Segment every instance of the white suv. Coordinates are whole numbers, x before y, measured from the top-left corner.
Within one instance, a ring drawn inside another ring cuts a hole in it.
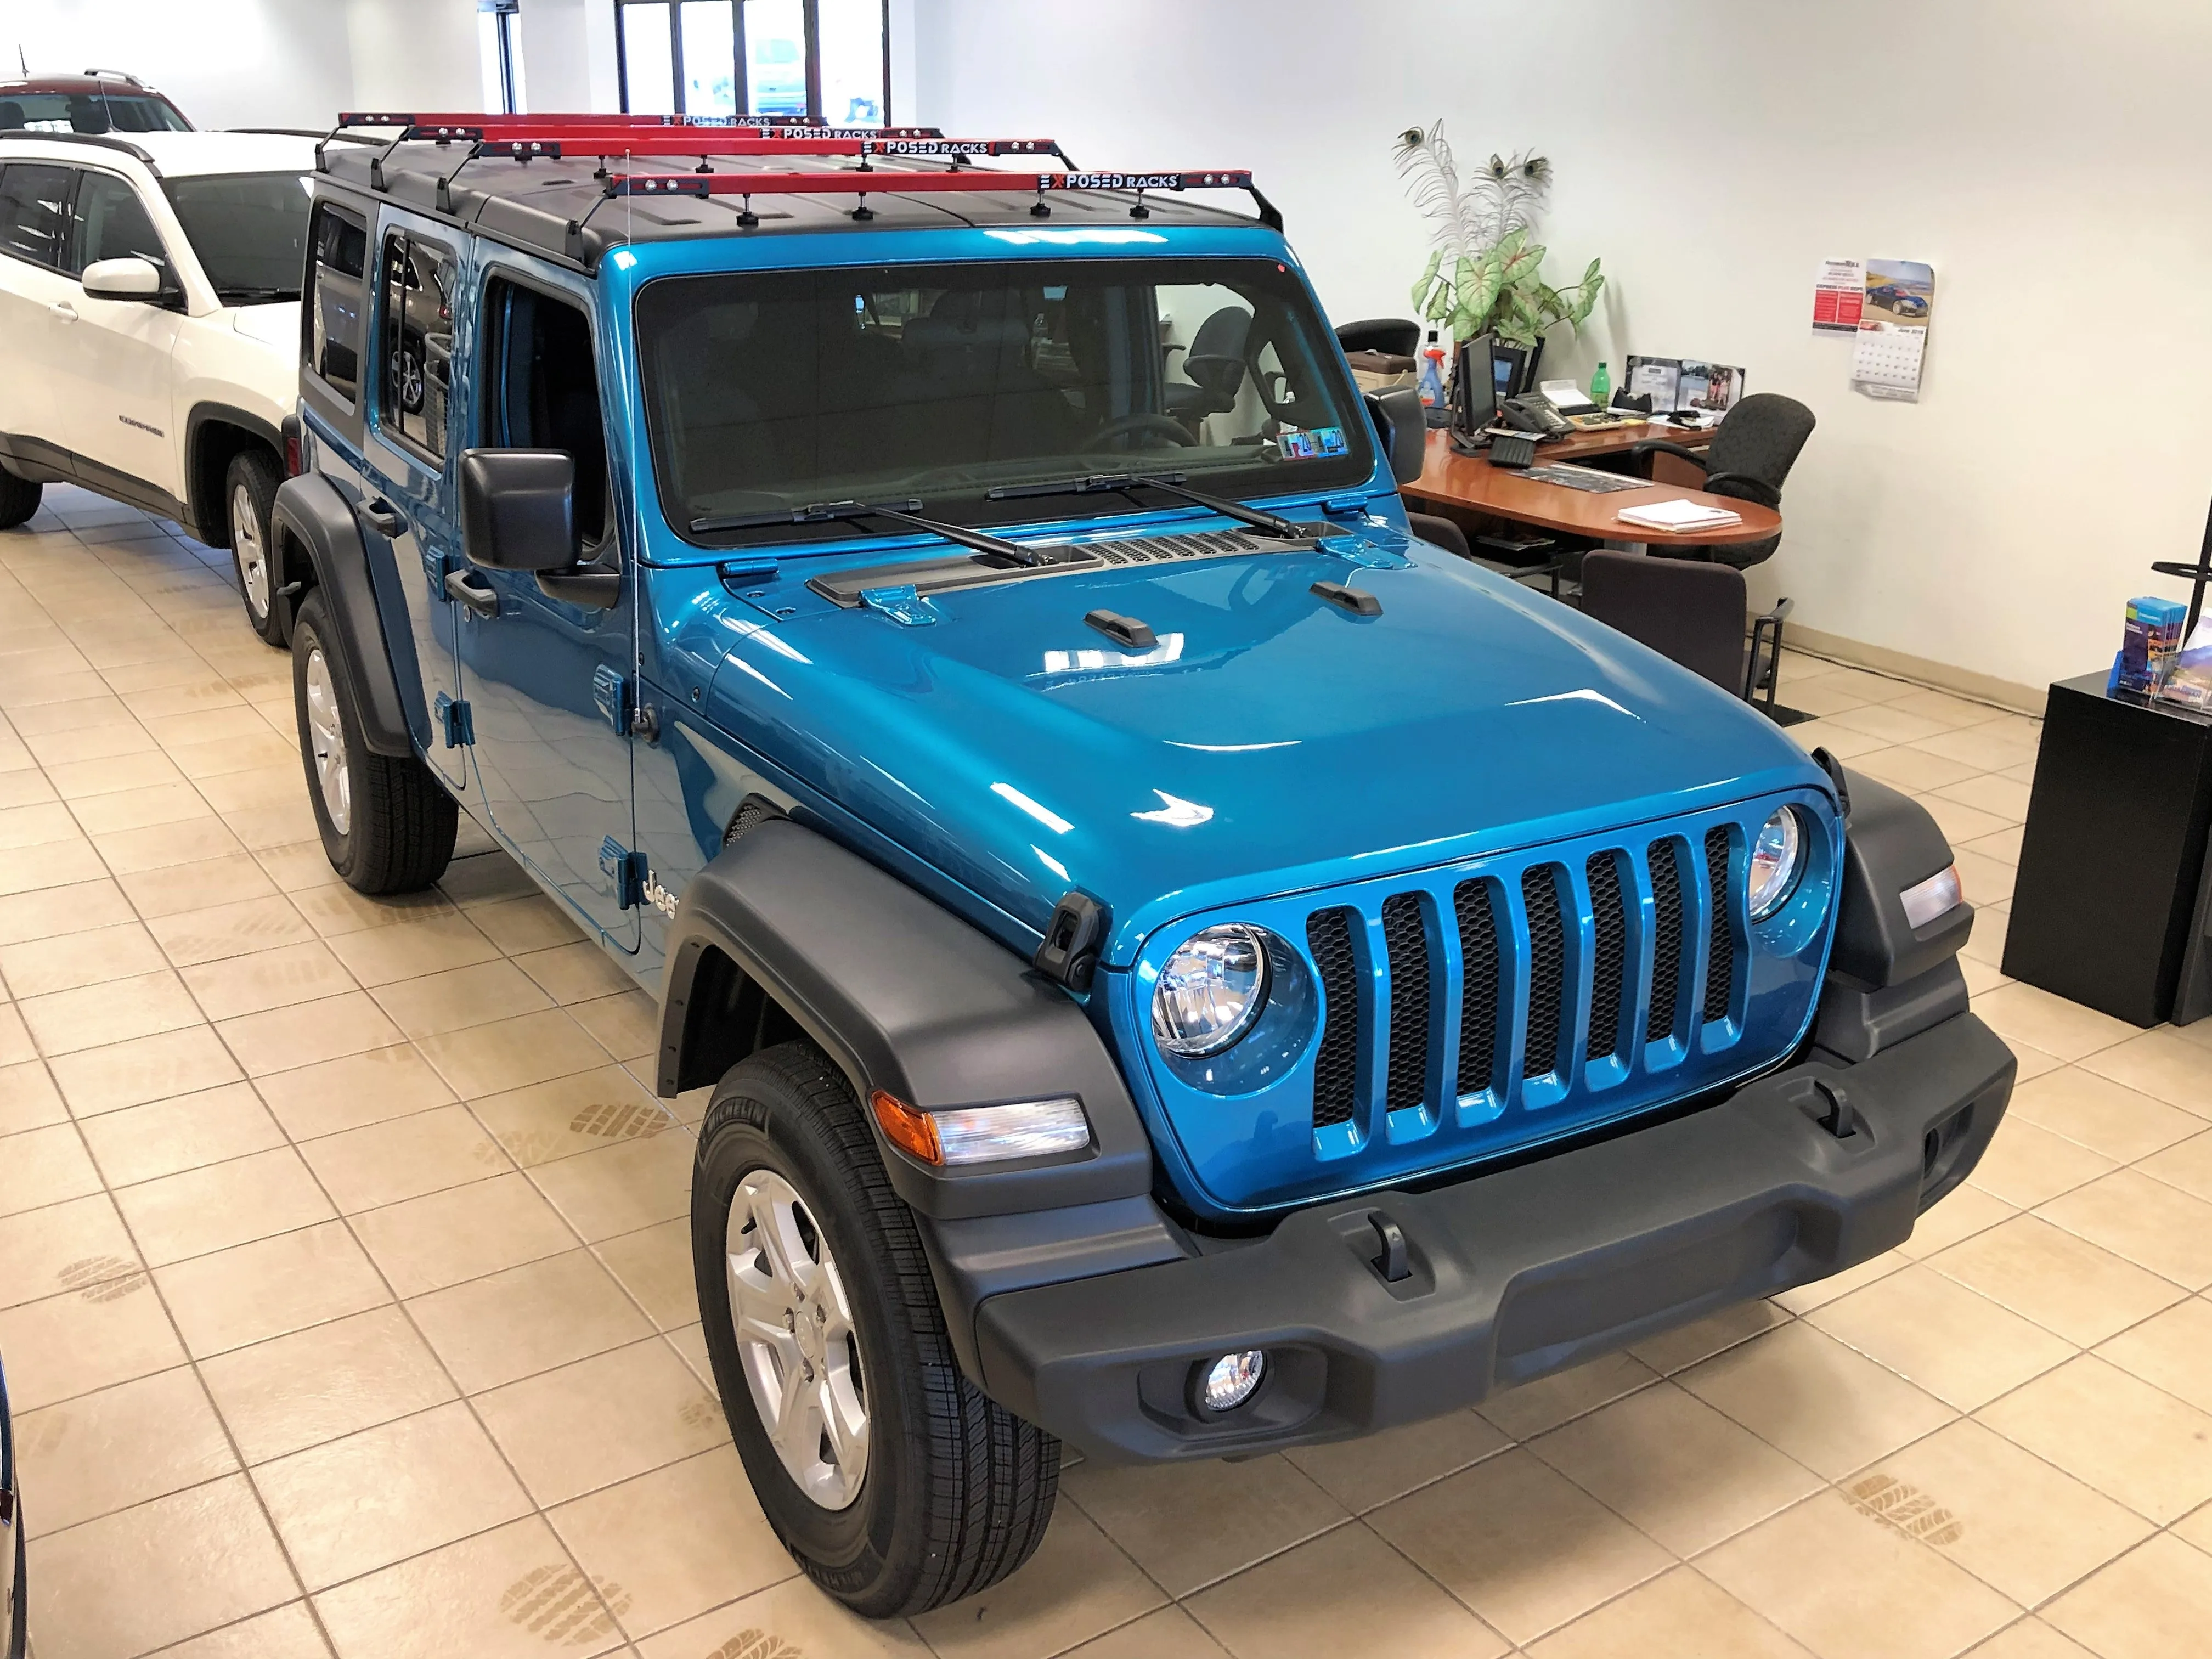
[[[315,143],[307,136],[192,131],[96,135],[0,130],[0,528],[24,522],[36,511],[44,482],[70,482],[173,520],[205,544],[231,546],[250,623],[271,645],[285,642],[290,608],[269,584],[268,513],[285,471],[284,422],[296,404],[299,304]]]

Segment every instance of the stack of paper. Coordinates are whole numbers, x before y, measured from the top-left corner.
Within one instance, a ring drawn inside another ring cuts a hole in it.
[[[1675,499],[1625,507],[1616,514],[1621,521],[1644,528],[1669,532],[1680,532],[1711,529],[1741,523],[1741,515],[1731,510],[1680,499]]]

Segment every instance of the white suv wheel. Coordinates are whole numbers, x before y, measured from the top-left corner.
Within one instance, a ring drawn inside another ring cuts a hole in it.
[[[245,601],[256,620],[267,617],[270,601],[269,570],[258,514],[251,490],[242,481],[233,487],[230,501],[230,526],[233,547],[236,554],[243,583]]]

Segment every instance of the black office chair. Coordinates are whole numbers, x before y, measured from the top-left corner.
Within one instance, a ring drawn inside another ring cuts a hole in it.
[[[1398,319],[1381,319],[1356,321],[1340,325],[1334,331],[1343,350],[1348,354],[1363,351],[1375,351],[1395,356],[1416,357],[1420,349],[1423,335],[1422,325],[1415,320]]]
[[[1246,373],[1245,346],[1252,319],[1251,313],[1239,306],[1226,306],[1212,313],[1198,328],[1181,366],[1190,384],[1170,382],[1165,389],[1166,413],[1193,424],[1209,415],[1228,413],[1234,410]]]
[[[1744,500],[1778,510],[1783,483],[1816,424],[1813,411],[1798,401],[1779,394],[1760,393],[1744,398],[1725,415],[1708,450],[1702,453],[1667,440],[1650,440],[1634,445],[1628,452],[1632,457],[1662,452],[1694,463],[1707,473],[1702,487],[1710,493]],[[1741,569],[1766,560],[1778,548],[1780,533],[1764,541],[1667,552],[1662,557],[1715,562]]]
[[[1759,708],[1782,724],[1796,723],[1776,702],[1783,626],[1793,602],[1783,598],[1772,611],[1753,618],[1747,650],[1744,626],[1747,604],[1747,583],[1741,571],[1728,565],[1655,558],[1602,550],[1583,556],[1579,605],[1583,614],[1613,628]]]

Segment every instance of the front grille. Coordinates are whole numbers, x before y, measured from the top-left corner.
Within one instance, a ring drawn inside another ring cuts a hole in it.
[[[1709,913],[1708,972],[1702,1017],[1708,1023],[1726,1018],[1734,996],[1734,949],[1730,913],[1733,902],[1723,896],[1729,894],[1730,834],[1725,826],[1717,825],[1707,831],[1704,842],[1709,889],[1714,896]]]
[[[1565,933],[1555,866],[1536,866],[1523,872],[1522,891],[1529,931],[1530,989],[1523,1074],[1540,1077],[1558,1070],[1565,988]]]
[[[1390,1023],[1385,1091],[1387,1109],[1393,1111],[1418,1108],[1424,1100],[1428,1051],[1431,1044],[1429,948],[1418,896],[1403,892],[1385,900],[1381,911],[1390,981]]]
[[[1358,1091],[1358,1056],[1359,1023],[1358,970],[1352,939],[1352,926],[1356,912],[1340,907],[1314,913],[1308,922],[1308,944],[1320,977],[1323,1007],[1323,1030],[1316,1064],[1313,1113],[1316,1128],[1347,1121],[1354,1115]]]
[[[1364,908],[1340,903],[1308,914],[1305,936],[1320,984],[1322,1030],[1315,1067],[1313,1121],[1316,1127],[1363,1122],[1362,1027],[1389,1011],[1379,1103],[1389,1112],[1452,1104],[1429,1099],[1431,1052],[1456,1024],[1456,1053],[1444,1073],[1462,1103],[1486,1100],[1492,1115],[1517,1104],[1534,1110],[1581,1088],[1584,1061],[1639,1066],[1642,1042],[1662,1043],[1677,1035],[1704,957],[1704,1020],[1726,1018],[1738,983],[1729,829],[1717,825],[1701,841],[1712,902],[1708,908],[1682,864],[1683,842],[1666,836],[1638,846],[1603,848],[1569,865],[1539,859],[1512,876],[1462,878],[1449,888],[1390,893],[1380,901],[1382,969],[1362,968],[1355,939],[1370,926]],[[1449,958],[1439,955],[1424,892],[1440,908],[1448,894],[1458,943],[1455,986]],[[1704,1053],[1737,1041],[1739,1034],[1699,1038]],[[1521,1091],[1534,1080],[1543,1087],[1524,1099]],[[1525,952],[1525,973],[1516,974],[1517,952]],[[1642,932],[1650,927],[1649,970]],[[1510,1066],[1517,1034],[1521,1063]]]
[[[1592,854],[1586,864],[1586,877],[1591,897],[1594,939],[1591,1011],[1586,1053],[1591,1060],[1613,1057],[1620,1047],[1628,932],[1628,925],[1617,854],[1608,851]]]

